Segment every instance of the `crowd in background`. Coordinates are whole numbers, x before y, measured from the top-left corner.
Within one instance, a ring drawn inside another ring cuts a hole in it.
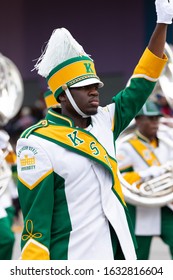
[[[8,133],[10,136],[11,143],[15,149],[16,142],[22,132],[27,128],[31,126],[36,123],[44,117],[45,115],[46,110],[47,110],[45,102],[43,97],[42,96],[31,106],[27,106],[29,105],[22,106],[17,115],[9,121],[7,125],[4,128]]]

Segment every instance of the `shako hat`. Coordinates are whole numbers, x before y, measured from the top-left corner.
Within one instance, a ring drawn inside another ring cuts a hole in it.
[[[55,108],[56,107],[60,107],[60,103],[58,102],[57,101],[52,92],[53,91],[47,90],[44,94],[44,100],[47,108],[51,108],[51,107]]]
[[[156,104],[152,101],[151,100],[147,100],[146,102],[136,116],[142,116],[140,115],[149,116],[163,116],[163,115]]]
[[[54,30],[48,42],[44,51],[40,57],[37,61],[34,68],[37,70],[40,75],[46,78],[49,88],[57,99],[60,94],[67,88],[72,87],[79,87],[97,83],[101,88],[103,85],[96,73],[95,66],[93,61],[88,54],[86,54],[82,46],[73,38],[71,34],[67,29],[63,28],[59,28]]]

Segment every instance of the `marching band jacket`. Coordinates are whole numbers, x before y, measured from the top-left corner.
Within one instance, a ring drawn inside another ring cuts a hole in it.
[[[159,59],[146,49],[133,74],[129,86],[117,94],[110,105],[98,108],[98,113],[91,117],[91,125],[85,129],[75,127],[73,121],[67,117],[57,113],[56,109],[49,109],[44,120],[24,131],[17,143],[18,173],[18,188],[20,201],[24,219],[24,226],[21,243],[22,248],[21,259],[49,259],[62,260],[66,259],[73,260],[89,260],[114,259],[114,249],[112,236],[110,229],[110,224],[118,240],[125,259],[136,259],[134,244],[135,241],[127,207],[125,203],[117,173],[117,165],[115,157],[115,141],[119,135],[127,126],[140,109],[152,91],[159,76],[168,58]]]

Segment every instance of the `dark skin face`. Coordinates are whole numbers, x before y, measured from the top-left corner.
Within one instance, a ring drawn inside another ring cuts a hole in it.
[[[99,104],[99,99],[98,84],[94,84],[86,86],[73,88],[69,89],[74,100],[81,111],[87,115],[93,115],[97,114],[97,112]],[[59,99],[61,103],[62,111],[62,115],[72,118],[76,126],[83,128],[87,127],[89,125],[90,117],[88,118],[84,118],[75,111],[68,99],[68,98],[65,93],[62,93],[59,97]]]
[[[160,116],[140,116],[136,118],[136,124],[140,133],[151,141],[157,137],[157,133],[159,126],[159,124]]]

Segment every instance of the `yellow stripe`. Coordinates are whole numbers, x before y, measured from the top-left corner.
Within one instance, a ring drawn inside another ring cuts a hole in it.
[[[72,142],[68,136],[68,134],[72,133],[75,131],[77,131],[77,137],[83,140],[85,145],[83,145],[81,144],[75,147],[76,149],[84,152],[91,155],[92,156],[95,154],[93,153],[91,154],[90,143],[94,141],[95,143],[97,140],[95,139],[90,137],[90,135],[86,133],[75,128],[76,129],[73,128],[61,126],[56,126],[48,125],[50,126],[43,128],[45,129],[40,128],[36,129],[35,132],[50,138],[52,138],[65,144],[70,146],[74,148],[74,147],[72,144]],[[103,161],[107,164],[106,160],[103,158],[103,154],[100,153],[103,152],[103,147],[97,142],[97,146],[99,147],[100,154],[97,156],[98,158],[102,157]],[[105,151],[104,151],[104,155],[105,155]]]
[[[167,58],[165,54],[162,60],[160,57],[155,56],[147,47],[141,58],[139,62],[134,71],[133,75],[137,75],[140,74],[145,75],[151,78],[156,79],[159,77],[168,59]],[[146,66],[150,65],[150,67],[148,67]]]
[[[115,119],[113,117],[111,130],[114,131],[115,123]]]
[[[106,151],[101,144],[97,142],[97,140],[90,135],[82,131],[73,128],[67,127],[55,126],[49,125],[48,127],[40,128],[34,131],[39,134],[43,135],[52,139],[56,139],[58,141],[76,149],[100,161],[106,165],[109,169],[114,179],[114,183],[113,187],[116,192],[117,192],[123,203],[125,206],[125,202],[122,190],[117,173],[117,164],[115,160],[108,155]],[[77,131],[77,137],[81,140],[83,141],[79,141],[77,146],[74,146],[72,140],[67,136],[75,131]],[[98,152],[98,154],[96,154],[96,149]],[[93,145],[93,148],[90,146]]]
[[[124,195],[123,194],[122,189],[119,178],[117,174],[118,174],[117,171],[117,164],[114,160],[113,161],[110,157],[109,160],[111,164],[113,170],[114,182],[113,189],[114,187],[114,189],[118,194],[123,204],[126,205],[126,203],[124,199]]]
[[[136,187],[138,188],[140,187],[141,177],[140,177],[138,172],[128,172],[122,175],[125,180],[131,185],[134,183],[136,183]]]
[[[30,185],[24,180],[22,178],[18,177],[19,181],[23,184],[28,188],[31,190],[35,188],[42,180],[53,172],[53,169],[52,169],[47,172],[37,180],[34,184]]]
[[[5,158],[7,162],[7,163],[12,164],[16,163],[16,158],[17,158],[15,153],[13,152],[15,151],[10,151],[6,157]]]
[[[140,140],[136,139],[133,139],[129,140],[129,142],[134,148],[138,153],[139,154],[140,154],[144,161],[150,166],[156,165],[160,165],[160,163],[157,158],[155,154],[150,150],[149,151],[148,147],[143,144]]]
[[[63,85],[67,83],[75,78],[79,77],[83,75],[87,75],[94,74],[96,75],[94,64],[91,60],[86,60],[82,61],[78,61],[68,65],[59,70],[53,75],[52,75],[48,81],[48,84],[52,92],[54,92]],[[87,73],[84,63],[90,63],[93,73]]]
[[[59,104],[53,94],[53,93],[45,97],[46,108],[47,107],[48,108],[56,106]]]

